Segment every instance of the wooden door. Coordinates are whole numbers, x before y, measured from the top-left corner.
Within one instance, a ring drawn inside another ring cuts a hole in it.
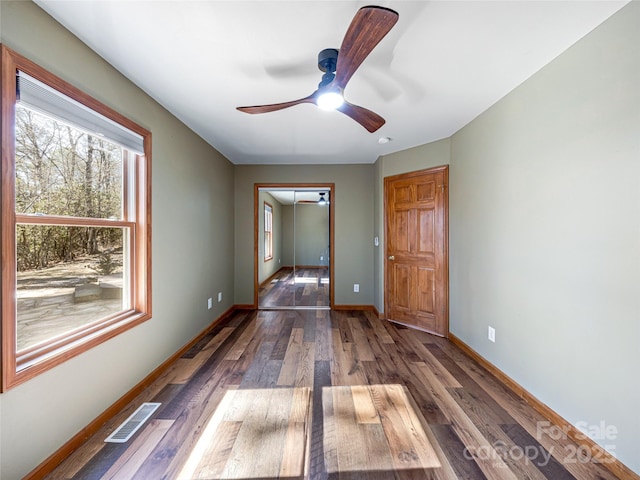
[[[442,336],[448,335],[448,166],[385,178],[386,259],[385,264],[386,291],[385,302],[386,315],[389,320],[418,328]]]

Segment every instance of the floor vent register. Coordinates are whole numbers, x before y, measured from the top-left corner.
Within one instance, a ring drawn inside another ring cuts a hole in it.
[[[144,403],[109,436],[105,440],[105,442],[112,443],[125,443],[134,435],[153,414],[162,403]]]

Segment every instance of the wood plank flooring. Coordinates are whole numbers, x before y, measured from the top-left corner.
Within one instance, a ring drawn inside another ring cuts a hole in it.
[[[238,311],[230,320],[214,329],[168,369],[157,381],[45,478],[54,479],[244,479],[295,478],[355,480],[420,479],[615,479],[614,475],[591,459],[576,456],[577,446],[568,439],[549,436],[546,420],[447,340],[383,321],[366,312],[317,310]],[[145,400],[163,403],[148,423],[126,444],[103,443],[105,438]]]
[[[298,268],[294,270],[290,268],[284,268],[280,270],[271,278],[260,286],[258,297],[259,306],[265,308],[300,306],[309,307],[330,306],[329,272],[327,268]]]

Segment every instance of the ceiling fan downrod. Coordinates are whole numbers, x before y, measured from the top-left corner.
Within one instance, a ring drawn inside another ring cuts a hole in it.
[[[337,66],[338,49],[329,48],[321,51],[318,55],[318,67],[324,74],[321,81],[318,86],[320,88],[327,86],[334,80]]]

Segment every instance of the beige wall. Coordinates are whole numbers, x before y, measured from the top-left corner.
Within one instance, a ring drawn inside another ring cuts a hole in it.
[[[335,193],[331,200],[335,205],[335,303],[339,305],[373,305],[373,193],[374,165],[290,165],[284,166],[262,165],[236,165],[235,173],[235,304],[253,304],[253,283],[246,280],[253,278],[253,191],[255,183],[335,183]],[[353,293],[353,283],[360,283],[360,293]]]
[[[322,207],[306,204],[284,205],[283,226],[284,241],[283,246],[283,265],[290,266],[316,266],[329,265],[329,245],[330,241],[329,220],[329,205]]]
[[[285,205],[283,208],[283,245],[282,260],[284,266],[292,267],[295,262],[294,256],[295,248],[294,223],[294,205]]]
[[[295,265],[310,266],[317,266],[328,265],[329,243],[329,205],[322,206],[309,204],[295,204]]]
[[[450,192],[450,237],[451,331],[570,422],[598,426],[602,421],[619,429],[616,438],[596,440],[603,445],[613,445],[618,458],[640,473],[640,384],[636,370],[640,362],[640,2],[631,3],[454,136],[451,141]],[[487,341],[487,326],[496,328],[496,343]]]
[[[0,1],[1,42],[72,83],[152,131],[153,145],[152,185],[153,193],[152,249],[153,261],[153,319],[107,342],[0,396],[0,478],[8,480],[19,479],[67,441],[230,306],[233,300],[233,165],[59,25],[33,3]],[[208,297],[214,297],[214,309],[207,310]],[[218,304],[215,300],[218,291],[223,292],[223,302]]]

